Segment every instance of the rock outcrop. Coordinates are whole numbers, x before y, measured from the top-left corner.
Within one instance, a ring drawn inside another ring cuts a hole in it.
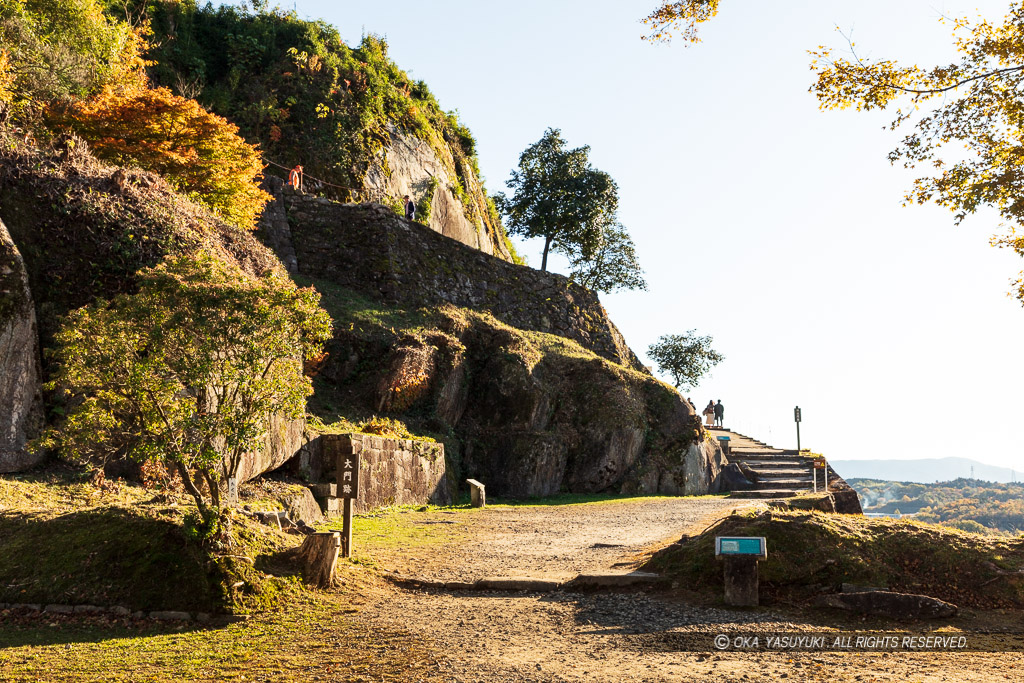
[[[95,160],[82,142],[64,156],[25,146],[10,146],[0,151],[0,208],[7,229],[0,240],[0,288],[8,292],[0,304],[0,364],[0,419],[2,460],[12,462],[21,445],[43,422],[39,399],[39,349],[47,349],[67,312],[100,299],[134,291],[139,270],[158,264],[165,256],[195,253],[199,248],[235,265],[252,277],[285,270],[278,258],[249,231],[223,222],[206,210],[176,194],[162,179],[152,174],[109,166]],[[270,420],[265,446],[245,459],[240,477],[243,481],[281,465],[301,447],[304,421]],[[28,466],[33,462],[22,453],[7,468]],[[41,374],[48,372],[44,353]]]
[[[358,328],[350,310],[332,306],[335,297],[325,297],[325,304],[335,318],[337,332],[326,364],[318,378],[318,390],[332,399],[315,398],[310,409],[329,421],[329,401],[345,400],[347,412],[394,414],[424,429],[450,435],[445,444],[460,483],[466,476],[483,482],[492,495],[518,497],[548,495],[562,491],[697,494],[715,492],[724,458],[717,446],[704,440],[695,411],[671,388],[647,374],[600,357],[564,338],[514,329],[489,316],[448,306],[410,321],[419,328]]]
[[[44,420],[41,387],[41,370],[35,311],[28,282],[28,276],[22,257],[4,224],[0,221],[0,473],[19,471],[37,464],[43,457],[43,452],[33,453],[26,448],[28,441],[38,436]]]
[[[403,131],[391,123],[388,127],[389,140],[378,157],[370,166],[364,178],[363,199],[383,204],[392,204],[407,194],[422,207],[429,206],[429,215],[418,215],[417,220],[436,232],[488,254],[510,261],[511,257],[503,236],[503,229],[488,212],[485,192],[474,170],[464,161],[457,161],[446,147],[440,153],[427,142]]]

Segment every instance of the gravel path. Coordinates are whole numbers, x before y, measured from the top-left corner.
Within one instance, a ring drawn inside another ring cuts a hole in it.
[[[703,523],[705,527],[723,514],[751,504],[747,502],[711,497],[638,500],[595,504],[522,507],[495,507],[463,512],[410,513],[411,522],[423,525],[452,524],[466,534],[457,541],[427,553],[407,553],[391,550],[377,551],[376,558],[383,568],[420,578],[442,581],[471,581],[487,576],[530,577],[566,581],[581,573],[598,571],[627,572],[636,564],[631,560],[650,547],[677,540],[685,530]]]
[[[1018,680],[1024,657],[1019,653],[779,653],[691,652],[677,646],[679,637],[698,635],[709,642],[718,633],[821,630],[820,616],[817,624],[770,610],[736,610],[685,604],[666,594],[633,590],[578,593],[561,590],[547,593],[417,590],[389,586],[365,594],[358,617],[380,628],[409,632],[431,641],[444,656],[440,664],[442,678],[455,682],[598,681],[679,681],[736,682],[789,680],[833,683],[995,681]],[[484,576],[525,576],[565,579],[582,572],[629,571],[651,549],[688,533],[698,533],[720,516],[745,503],[720,499],[673,499],[577,506],[502,508],[452,513],[425,513],[413,523],[449,525],[459,533],[446,545],[375,554],[382,567],[427,579],[468,582]]]

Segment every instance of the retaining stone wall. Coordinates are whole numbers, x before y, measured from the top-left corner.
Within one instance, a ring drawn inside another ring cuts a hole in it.
[[[394,505],[425,504],[445,505],[452,502],[446,475],[444,448],[443,444],[415,440],[386,438],[367,434],[352,433],[348,434],[324,434],[319,437],[320,455],[324,480],[335,481],[338,458],[356,454],[360,455],[359,491],[354,510],[358,513]],[[329,495],[322,497],[321,503],[329,517],[341,512],[341,500]]]
[[[461,307],[490,312],[502,321],[517,328],[550,333],[572,339],[602,357],[643,371],[643,367],[609,318],[595,293],[569,281],[567,277],[509,263],[439,234],[422,225],[403,219],[386,207],[376,204],[343,204],[296,192],[287,186],[276,193],[277,199],[262,223],[263,238],[287,264],[294,258],[298,274],[317,279],[321,278],[392,303],[415,306],[434,306],[448,303]]]

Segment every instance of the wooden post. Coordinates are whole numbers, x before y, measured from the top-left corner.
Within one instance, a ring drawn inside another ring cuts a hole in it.
[[[351,556],[352,548],[352,522],[354,507],[354,498],[345,498],[343,510],[343,526],[341,538],[341,556],[347,558]]]
[[[336,585],[335,570],[339,550],[340,540],[338,532],[319,532],[307,536],[298,550],[298,557],[303,566],[303,577],[307,584],[322,588],[330,588]]]

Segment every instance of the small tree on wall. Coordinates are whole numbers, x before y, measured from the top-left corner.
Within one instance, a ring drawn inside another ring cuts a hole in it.
[[[187,492],[194,498],[206,533],[218,528],[221,480],[236,473],[244,454],[259,447],[272,413],[294,419],[302,416],[312,383],[302,372],[302,358],[317,355],[330,335],[330,318],[319,306],[319,294],[311,288],[301,290],[276,275],[252,279],[226,263],[204,255],[173,259],[141,273],[140,292],[74,310],[56,337],[58,370],[48,388],[69,391],[72,405],[64,422],[46,433],[42,445],[60,448],[66,456],[75,461],[104,462],[120,456],[140,462],[165,460],[179,472]]]
[[[647,354],[658,366],[660,372],[670,375],[676,388],[696,386],[702,377],[712,368],[726,358],[711,347],[713,340],[710,336],[697,336],[695,330],[690,330],[682,335],[663,335],[656,343],[649,346]]]
[[[510,198],[499,192],[494,198],[497,209],[506,216],[509,234],[532,238],[544,238],[541,271],[546,270],[549,251],[553,249],[571,255],[576,252],[589,259],[598,246],[603,226],[613,218],[618,205],[617,186],[608,174],[591,167],[588,159],[590,148],[586,146],[568,150],[559,130],[548,128],[541,139],[526,149],[520,157],[519,168],[513,171],[507,185],[514,193]]]
[[[578,251],[572,254],[570,279],[594,291],[608,293],[623,289],[632,289],[646,290],[647,286],[636,253],[635,245],[625,228],[617,220],[608,224],[602,232],[597,245],[589,258]]]

